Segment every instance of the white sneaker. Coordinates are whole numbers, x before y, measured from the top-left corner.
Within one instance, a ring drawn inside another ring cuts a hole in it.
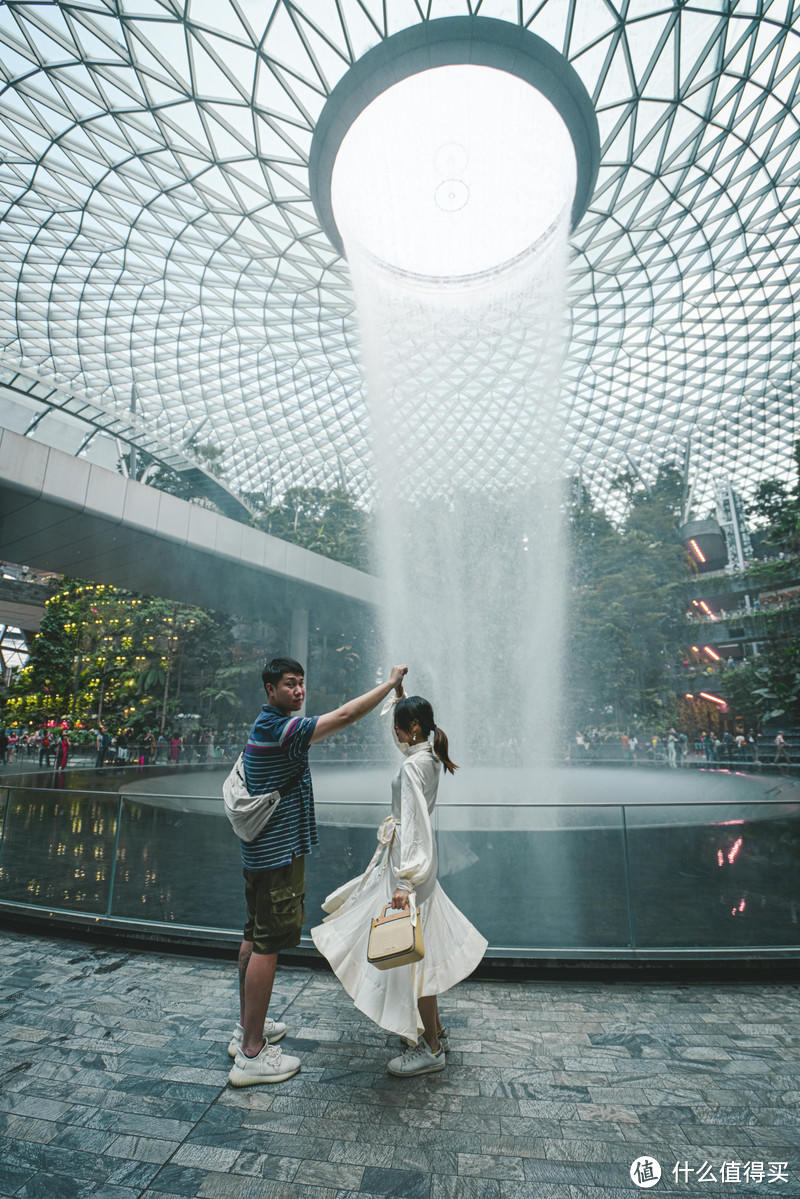
[[[390,1074],[400,1077],[410,1077],[444,1070],[446,1065],[445,1052],[441,1049],[434,1055],[423,1036],[416,1045],[408,1048],[399,1056],[389,1061],[386,1068]]]
[[[277,1022],[268,1017],[264,1024],[264,1036],[266,1041],[271,1044],[276,1043],[286,1035],[287,1027],[284,1023]],[[230,1057],[235,1058],[236,1054],[241,1050],[244,1031],[242,1024],[237,1023],[228,1046],[228,1053]]]
[[[440,1028],[438,1032],[438,1038],[441,1050],[446,1054],[450,1052],[448,1029],[444,1028]],[[416,1043],[405,1037],[402,1040],[406,1046],[413,1047]]]
[[[294,1076],[302,1068],[299,1058],[284,1054],[276,1047],[266,1042],[256,1057],[248,1057],[240,1050],[236,1055],[234,1064],[229,1073],[229,1082],[236,1087],[242,1087],[267,1083],[276,1083],[285,1081]]]

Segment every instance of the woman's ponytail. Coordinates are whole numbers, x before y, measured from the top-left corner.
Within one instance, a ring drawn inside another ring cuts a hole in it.
[[[445,771],[453,774],[458,767],[449,757],[448,738],[442,729],[434,724],[433,729],[434,736],[433,745],[434,752],[441,762]]]
[[[436,725],[432,707],[428,700],[420,696],[403,697],[396,704],[394,710],[394,721],[397,728],[408,733],[416,720],[426,740],[433,731],[433,751],[441,762],[446,772],[453,774],[458,767],[449,759],[448,739],[443,730]]]

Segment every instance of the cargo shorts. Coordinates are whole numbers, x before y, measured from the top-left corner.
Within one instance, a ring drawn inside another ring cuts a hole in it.
[[[247,908],[247,918],[243,935],[244,939],[253,942],[254,953],[271,954],[299,945],[305,914],[304,896],[305,892],[305,859],[301,856],[286,865],[274,869],[258,871],[243,870]]]

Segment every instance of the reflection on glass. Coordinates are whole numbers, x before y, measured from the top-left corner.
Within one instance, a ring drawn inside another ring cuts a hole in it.
[[[613,952],[799,945],[800,912],[796,863],[800,854],[800,805],[787,802],[725,804],[530,804],[499,803],[443,804],[436,810],[441,883],[451,898],[486,935],[495,954]],[[40,907],[239,932],[244,918],[239,849],[216,800],[123,796],[13,788],[0,806],[0,899]],[[347,775],[348,802],[332,802],[320,770],[319,845],[307,863],[306,927],[319,921],[322,898],[365,866],[371,857],[385,806],[373,802],[377,777],[363,774],[361,794],[354,776]]]

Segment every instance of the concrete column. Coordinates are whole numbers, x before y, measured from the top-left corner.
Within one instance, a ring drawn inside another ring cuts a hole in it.
[[[303,665],[304,669],[308,671],[309,659],[309,608],[293,607],[291,611],[290,644],[289,650],[290,656]],[[300,713],[305,714],[305,703]]]

